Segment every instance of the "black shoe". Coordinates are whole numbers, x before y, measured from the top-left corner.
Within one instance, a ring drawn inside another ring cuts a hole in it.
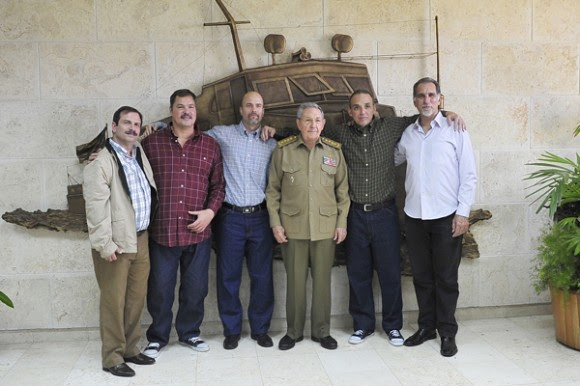
[[[131,377],[135,376],[135,371],[130,368],[126,363],[122,363],[113,367],[105,368],[103,366],[103,370],[112,374],[113,375],[123,377]]]
[[[234,349],[238,347],[238,342],[240,339],[240,334],[233,334],[235,335],[230,335],[225,337],[223,344],[224,349],[229,350],[230,350]]]
[[[133,363],[139,365],[151,365],[155,363],[155,359],[152,358],[145,355],[141,353],[140,353],[135,356],[127,358],[124,358],[125,362],[128,362]]]
[[[431,330],[420,328],[417,332],[408,338],[404,341],[404,345],[410,347],[419,345],[428,340],[435,339],[437,335],[435,330]]]
[[[265,334],[251,334],[251,338],[256,341],[259,346],[268,348],[273,346],[273,342],[271,338],[267,335],[269,334],[263,333]]]
[[[455,337],[441,337],[441,350],[440,352],[442,356],[449,357],[454,356],[458,351],[455,341]]]
[[[288,350],[294,347],[296,342],[299,342],[303,340],[303,336],[298,337],[300,338],[294,339],[287,335],[286,335],[280,340],[279,345],[279,349],[282,350]]]
[[[332,350],[337,348],[337,342],[334,338],[329,335],[330,336],[327,336],[322,338],[318,338],[313,336],[311,337],[312,341],[317,342],[319,342],[323,348],[327,349]]]

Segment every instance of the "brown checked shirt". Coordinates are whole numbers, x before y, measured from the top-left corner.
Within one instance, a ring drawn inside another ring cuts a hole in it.
[[[193,233],[185,227],[195,219],[187,212],[211,208],[216,214],[221,206],[225,195],[225,185],[223,173],[222,157],[219,146],[215,140],[207,135],[200,133],[196,126],[194,136],[182,146],[178,143],[177,138],[173,133],[170,127],[159,130],[145,138],[142,145],[152,167],[159,194],[159,207],[151,227],[150,237],[158,243],[167,247],[192,245],[205,240],[211,236],[211,229],[209,225],[202,233]]]

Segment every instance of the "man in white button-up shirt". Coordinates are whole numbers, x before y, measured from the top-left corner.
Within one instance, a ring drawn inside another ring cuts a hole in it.
[[[406,181],[405,219],[407,243],[413,274],[413,280],[419,307],[419,330],[405,341],[405,346],[416,346],[427,340],[436,338],[436,329],[441,337],[441,355],[452,356],[457,353],[455,338],[458,327],[454,316],[458,297],[458,269],[461,257],[462,235],[467,231],[470,208],[474,200],[476,184],[476,171],[471,141],[467,132],[454,130],[439,111],[441,93],[438,83],[430,78],[422,78],[413,86],[413,101],[420,114],[418,120],[406,129],[396,149],[395,160],[398,165],[407,160]]]

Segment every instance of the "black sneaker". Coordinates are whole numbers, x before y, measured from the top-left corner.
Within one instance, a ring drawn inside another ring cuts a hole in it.
[[[404,339],[399,330],[390,330],[387,335],[390,343],[395,346],[402,346],[404,343]]]
[[[194,337],[184,341],[180,341],[181,344],[187,346],[196,351],[203,352],[208,351],[209,349],[209,345],[199,337]]]
[[[351,344],[359,344],[363,342],[366,338],[373,335],[375,331],[362,330],[358,330],[352,335],[351,335],[348,341]]]

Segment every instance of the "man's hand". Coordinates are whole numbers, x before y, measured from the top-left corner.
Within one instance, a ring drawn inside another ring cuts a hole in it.
[[[467,217],[459,215],[456,214],[453,219],[452,224],[452,237],[457,237],[466,233],[469,227],[469,222]]]
[[[106,261],[111,263],[117,260],[117,255],[119,255],[123,253],[123,250],[117,247],[116,251],[114,252],[109,256],[104,258]]]
[[[99,153],[102,149],[98,149],[97,151],[90,154],[88,158],[85,162],[85,165],[88,164],[96,159]]]
[[[457,113],[449,111],[447,111],[446,114],[447,119],[449,124],[453,126],[457,130],[466,131],[466,125],[462,117],[457,114]]]
[[[212,209],[203,209],[205,210],[194,211],[190,211],[187,213],[198,217],[186,227],[193,233],[199,233],[203,232],[210,223],[215,215]]]
[[[346,228],[336,228],[335,233],[333,240],[337,241],[336,242],[336,244],[340,244],[341,242],[345,240],[346,236],[347,233]]]
[[[266,141],[271,138],[276,134],[276,129],[267,125],[262,127],[261,135],[261,139],[264,141]]]
[[[276,226],[272,227],[273,234],[275,238],[278,243],[286,243],[288,240],[285,234],[285,229],[281,226]]]
[[[144,125],[142,128],[142,133],[139,137],[139,141],[141,141],[154,132],[160,129],[168,127],[166,126],[168,125],[163,122],[159,121],[153,123]]]

